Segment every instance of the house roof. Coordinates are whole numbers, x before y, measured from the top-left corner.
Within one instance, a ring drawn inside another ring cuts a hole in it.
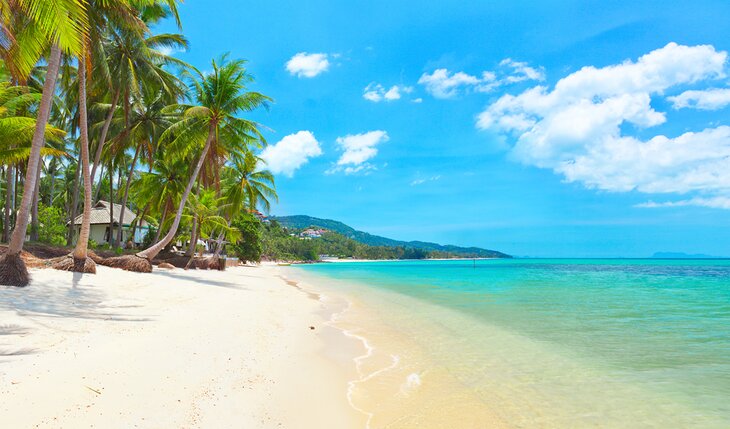
[[[101,200],[91,209],[91,224],[109,224],[110,220],[109,211],[110,202]],[[132,210],[127,207],[124,207],[124,225],[130,225],[131,223],[137,216]],[[121,205],[115,203],[113,206],[112,213],[115,224],[118,225],[122,207]],[[79,226],[82,222],[83,213],[75,218],[74,224]],[[146,226],[148,222],[142,220],[139,226]]]

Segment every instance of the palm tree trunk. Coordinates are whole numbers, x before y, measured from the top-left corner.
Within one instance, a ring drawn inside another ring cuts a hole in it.
[[[193,215],[190,244],[185,254],[187,256],[194,257],[197,243],[198,235],[198,227],[197,216]]]
[[[189,259],[184,269],[191,267],[196,255],[195,249],[197,242],[198,232],[198,228],[195,215],[193,221],[193,228],[191,232],[191,245],[185,255],[189,257]]]
[[[128,195],[132,178],[133,178],[135,166],[141,149],[141,145],[137,145],[136,151],[129,169],[129,172],[125,186],[125,188],[121,203],[122,207],[119,220],[120,228],[118,232],[118,242],[122,243],[122,229],[124,217],[125,208],[127,203]]]
[[[18,190],[21,184],[19,178],[22,173],[21,166],[19,165],[14,169],[13,184],[11,198],[11,210],[10,214],[12,223],[16,222],[17,217],[18,199]]]
[[[79,61],[78,72],[79,96],[79,120],[80,146],[82,175],[84,182],[84,205],[82,221],[80,232],[73,254],[74,259],[78,260],[87,259],[88,242],[90,234],[91,198],[92,189],[89,168],[89,155],[88,122],[86,100],[86,60],[85,55],[82,55]]]
[[[156,243],[159,241],[163,225],[166,219],[167,214],[168,210],[168,204],[166,203],[163,209],[163,210],[160,222],[155,235],[154,242]]]
[[[138,215],[137,220],[132,230],[132,233],[131,238],[132,242],[135,246],[136,248],[136,241],[135,243],[136,234],[137,230],[141,223],[144,219],[150,207],[150,203],[147,203],[144,208],[141,214],[142,215]]]
[[[39,233],[39,223],[38,214],[40,194],[40,181],[42,166],[42,159],[37,170],[36,181],[32,206],[31,213],[31,224],[30,241],[38,241]]]
[[[103,179],[104,171],[104,165],[102,165],[100,169],[100,177],[98,185],[95,190],[94,193],[93,202],[97,202],[99,201],[100,193],[102,186],[101,187]],[[77,196],[79,191],[77,188],[76,192]],[[93,185],[93,180],[92,182],[92,187]]]
[[[195,183],[215,136],[215,125],[211,123],[209,126],[209,133],[203,150],[199,157],[198,161],[181,198],[172,226],[163,239],[144,251],[139,253],[138,256],[146,258],[151,262],[154,258],[174,237],[177,231],[186,203],[188,197]]]
[[[110,204],[109,215],[110,218],[109,227],[108,243],[109,243],[111,247],[114,247],[114,224],[113,209],[114,204],[113,187],[114,183],[113,176],[113,169],[112,160],[110,159],[109,169],[110,189],[109,200]]]
[[[14,179],[14,170],[12,165],[8,165],[6,172],[6,187],[5,200],[4,219],[3,242],[8,242],[10,235],[10,227],[11,221],[10,217],[13,198],[13,190],[15,182]]]
[[[56,159],[52,159],[49,167],[53,167],[52,168],[49,173],[50,175],[50,181],[48,201],[48,206],[51,206],[53,203],[53,199],[55,191],[55,184],[57,169]]]
[[[7,255],[18,256],[22,250],[28,224],[28,220],[39,163],[41,150],[45,143],[45,130],[49,117],[55,91],[55,86],[61,59],[61,51],[57,44],[53,44],[48,61],[47,70],[35,128],[24,186],[24,190],[16,222],[8,248]]]
[[[90,175],[90,179],[93,184],[97,167],[100,161],[107,134],[120,96],[120,91],[118,88],[113,96],[110,110],[107,115],[104,122],[96,149],[93,164]],[[100,177],[104,177],[103,176],[100,172]]]
[[[214,257],[219,257],[221,252],[222,252],[223,246],[223,240],[225,236],[225,232],[221,232],[219,235],[218,239],[216,241],[216,249],[214,253]]]
[[[69,211],[70,217],[70,221],[68,234],[67,239],[67,246],[70,246],[72,244],[75,237],[75,220],[77,216],[78,200],[79,191],[80,187],[81,173],[80,162],[77,162],[74,185],[73,195],[72,199],[71,208]]]
[[[19,168],[16,168],[15,171],[14,183],[12,199],[12,205],[11,218],[14,223],[17,219],[18,199],[18,194],[17,190],[22,186],[21,179],[22,171],[19,165]]]

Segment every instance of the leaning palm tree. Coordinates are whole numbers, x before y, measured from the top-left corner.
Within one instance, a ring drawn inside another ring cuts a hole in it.
[[[1,0],[0,7],[1,32],[5,35],[17,34],[22,28],[12,28],[12,17],[16,14],[24,14],[28,19],[29,24],[24,27],[38,30],[25,42],[44,48],[23,50],[23,54],[15,60],[14,65],[20,70],[30,71],[38,60],[34,53],[43,52],[50,44],[50,53],[47,58],[47,69],[28,161],[23,195],[16,219],[16,223],[6,252],[0,256],[0,285],[25,286],[30,281],[27,269],[20,256],[25,238],[34,191],[45,134],[53,100],[62,51],[72,54],[81,53],[87,20],[87,0],[21,0],[17,1]]]
[[[10,221],[10,215],[13,210],[15,169],[20,170],[21,166],[25,165],[30,156],[32,140],[36,124],[35,118],[24,116],[32,105],[37,104],[41,95],[26,87],[14,86],[5,82],[0,84],[0,164],[6,167],[7,183],[6,188],[3,227],[3,239],[6,240],[9,235]],[[46,125],[45,139],[54,143],[59,142],[65,134],[63,130]],[[64,154],[63,150],[51,147],[43,147],[40,155],[58,157]],[[33,238],[33,230],[30,237]],[[34,203],[34,208],[38,206]]]
[[[152,270],[151,260],[173,240],[177,231],[187,200],[210,150],[218,144],[221,134],[232,139],[235,135],[239,141],[265,141],[256,122],[236,117],[239,113],[252,111],[260,107],[269,105],[270,98],[260,93],[246,91],[247,84],[254,80],[245,68],[245,60],[229,60],[224,55],[219,61],[212,61],[212,72],[208,74],[198,73],[196,77],[191,78],[190,91],[194,104],[182,104],[170,106],[169,110],[178,113],[181,119],[165,131],[160,140],[169,146],[169,153],[185,159],[193,155],[197,158],[196,162],[180,201],[172,225],[165,236],[158,242],[136,255],[118,257],[112,263],[116,266],[133,271],[148,272]]]

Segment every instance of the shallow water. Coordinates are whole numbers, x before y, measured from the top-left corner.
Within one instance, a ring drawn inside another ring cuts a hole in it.
[[[505,426],[528,427],[730,427],[730,260],[615,260],[543,259],[539,260],[424,261],[322,264],[291,268],[292,272],[318,282],[335,293],[341,291],[354,299],[353,310],[342,314],[340,325],[367,339],[376,352],[359,362],[364,380],[356,385],[352,397],[373,414],[371,427],[484,427]]]

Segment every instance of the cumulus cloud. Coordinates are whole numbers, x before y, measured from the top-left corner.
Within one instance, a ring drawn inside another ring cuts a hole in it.
[[[426,90],[435,97],[443,99],[451,98],[457,95],[462,88],[476,86],[493,80],[493,74],[486,75],[481,79],[463,72],[452,73],[448,69],[443,68],[434,70],[432,74],[424,73],[420,78],[418,83],[425,86]]]
[[[502,86],[527,81],[541,81],[545,79],[543,69],[529,66],[526,62],[519,62],[507,57],[498,64],[502,68],[497,71],[483,71],[480,76],[471,75],[464,72],[452,72],[445,68],[437,69],[430,74],[424,73],[417,83],[425,86],[427,92],[437,98],[445,99],[454,97],[463,91],[471,90],[477,92],[491,92]]]
[[[290,74],[302,78],[300,77],[312,78],[328,70],[330,66],[330,63],[328,59],[328,54],[322,53],[314,53],[300,52],[293,56],[286,64],[286,68]]]
[[[366,100],[374,102],[387,101],[392,101],[400,99],[403,94],[407,94],[413,91],[413,87],[398,85],[394,85],[387,89],[380,84],[375,83],[371,83],[364,89],[363,96]]]
[[[310,158],[321,155],[322,151],[319,143],[310,131],[300,131],[295,134],[287,135],[275,144],[267,146],[262,152],[261,157],[266,163],[269,170],[275,174],[284,174],[285,176],[292,177],[295,171],[308,162]]]
[[[368,162],[376,156],[378,152],[377,146],[389,140],[387,132],[380,130],[365,133],[345,136],[337,138],[336,143],[343,152],[339,159],[333,167],[326,172],[330,174],[342,171],[346,174],[351,174],[375,169],[376,167]]]
[[[688,90],[676,96],[668,97],[668,100],[672,102],[675,109],[688,108],[693,108],[703,110],[718,110],[730,104],[730,88],[712,88],[704,90]]]
[[[515,137],[511,155],[523,163],[549,169],[565,177],[568,182],[580,182],[588,187],[611,191],[637,191],[647,193],[676,193],[699,192],[715,197],[730,193],[730,127],[721,126],[671,137],[659,135],[643,140],[625,133],[633,128],[646,129],[666,122],[666,115],[651,106],[652,97],[661,96],[669,88],[724,77],[727,53],[706,45],[689,47],[671,43],[636,60],[600,68],[588,66],[561,79],[552,90],[544,86],[531,88],[518,95],[503,95],[478,116],[477,127],[496,131]],[[692,204],[697,205],[702,201],[696,198]]]

